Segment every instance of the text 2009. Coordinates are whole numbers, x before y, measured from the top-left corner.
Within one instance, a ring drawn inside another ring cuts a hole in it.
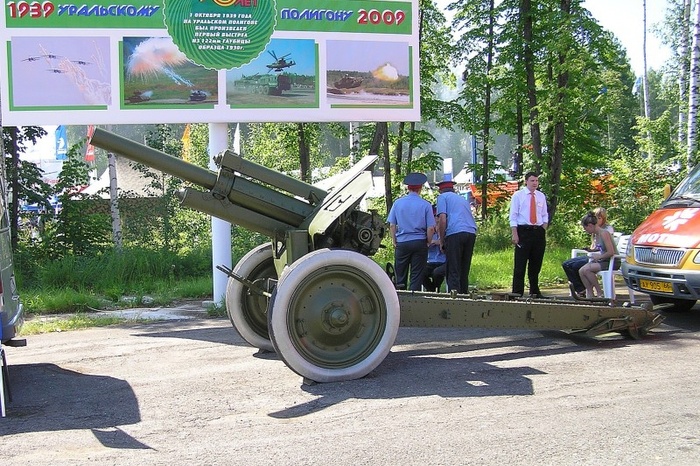
[[[382,12],[374,9],[370,10],[359,9],[358,24],[370,24],[375,25],[379,24],[394,25],[400,25],[405,20],[406,16],[405,12],[402,10],[390,11],[392,10],[385,10]]]

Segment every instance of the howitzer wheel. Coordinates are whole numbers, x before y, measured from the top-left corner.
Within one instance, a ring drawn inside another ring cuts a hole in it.
[[[287,366],[300,375],[316,382],[330,382],[356,379],[365,376],[380,364],[389,352],[394,342],[400,322],[400,311],[398,297],[391,281],[382,268],[366,256],[352,251],[322,249],[313,252],[296,261],[284,271],[270,301],[268,316],[268,326],[274,347]]]
[[[269,336],[267,324],[267,313],[268,301],[266,297],[252,291],[242,283],[233,278],[229,278],[226,294],[226,307],[228,315],[234,327],[245,341],[257,348],[269,351],[275,351]],[[262,281],[269,278],[276,278],[277,274],[275,269],[271,243],[265,243],[253,249],[240,259],[233,270],[234,273],[252,282],[256,282],[262,286]]]

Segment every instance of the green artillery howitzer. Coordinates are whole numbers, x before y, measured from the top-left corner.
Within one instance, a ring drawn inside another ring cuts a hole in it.
[[[366,156],[336,180],[332,189],[324,190],[246,160],[228,149],[217,156],[218,174],[156,150],[97,128],[92,138],[92,144],[187,181],[204,189],[186,188],[179,195],[184,205],[268,236],[272,240],[248,252],[232,270],[220,267],[229,277],[226,295],[227,312],[234,327],[247,342],[261,350],[276,351],[290,368],[308,380],[323,382],[357,379],[366,375],[379,365],[390,351],[400,326],[562,329],[591,336],[612,332],[618,332],[637,338],[661,323],[662,317],[651,310],[638,307],[618,307],[609,301],[587,302],[548,299],[534,300],[501,295],[499,300],[452,294],[396,291],[391,279],[379,265],[368,257],[376,253],[387,230],[385,221],[375,212],[359,210],[360,203],[372,185],[371,167],[377,156]]]

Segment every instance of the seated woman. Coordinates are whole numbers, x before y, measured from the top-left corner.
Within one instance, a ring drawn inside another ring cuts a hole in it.
[[[579,270],[590,261],[588,255],[583,255],[566,260],[561,264],[568,279],[570,288],[572,295],[576,295],[584,298],[586,289],[580,278]],[[607,216],[606,209],[602,207],[597,207],[593,212],[596,218],[598,227],[608,231],[612,235],[614,232],[613,228],[607,221]],[[595,237],[592,237],[592,243],[586,250],[591,252],[600,250],[595,241]]]
[[[585,231],[594,236],[594,241],[599,251],[590,254],[590,261],[581,267],[579,271],[579,275],[586,291],[586,298],[591,298],[595,296],[602,297],[602,291],[596,274],[600,271],[609,267],[610,262],[617,251],[610,232],[600,227],[597,223],[597,218],[593,212],[589,212],[582,220],[582,225]]]
[[[428,247],[428,260],[424,271],[423,286],[426,291],[433,292],[440,292],[441,287],[445,277],[446,271],[446,256],[440,245],[439,236],[436,231]],[[438,222],[437,214],[437,206],[433,203],[433,214]]]

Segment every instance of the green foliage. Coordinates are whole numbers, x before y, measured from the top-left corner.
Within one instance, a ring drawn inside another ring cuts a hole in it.
[[[65,255],[59,260],[46,261],[36,257],[32,250],[23,250],[16,254],[16,267],[21,281],[20,286],[67,288],[92,290],[106,293],[114,297],[131,291],[146,281],[168,280],[174,282],[183,278],[198,277],[209,274],[211,270],[211,253],[209,249],[191,251],[187,254],[178,255],[167,251],[138,248],[126,248],[120,252],[111,249],[92,255]]]
[[[22,292],[21,298],[28,315],[51,312],[52,313],[70,313],[95,311],[102,307],[102,303],[99,298],[91,294],[64,287],[57,287],[44,290],[40,292],[36,291],[27,291]]]
[[[51,193],[51,187],[42,180],[43,171],[39,166],[30,161],[20,159],[16,165],[6,159],[7,174],[9,187],[13,186],[15,179],[18,184],[19,189],[17,193],[13,193],[12,199],[18,199],[21,204],[37,204],[45,209],[49,209],[52,207],[47,203]]]
[[[480,252],[474,254],[469,279],[471,287],[475,287],[479,290],[511,290],[514,259],[513,247],[485,254],[480,250],[482,238],[477,237],[477,242],[475,246]],[[560,264],[570,256],[570,250],[556,245],[552,245],[548,243],[543,264],[539,277],[542,288],[560,286],[566,283],[566,277]]]
[[[124,318],[109,316],[96,316],[87,314],[82,312],[66,318],[43,321],[38,320],[27,322],[21,327],[21,336],[33,335],[47,333],[68,331],[89,328],[110,326],[123,323],[128,320]],[[128,319],[132,322],[136,321],[140,322],[140,319]]]
[[[620,151],[617,158],[611,161],[611,177],[610,200],[611,204],[608,208],[608,215],[615,230],[630,233],[654,210],[658,208],[663,198],[663,189],[666,184],[676,186],[684,174],[679,170],[673,170],[671,165],[658,162],[649,157],[641,157],[637,154],[625,151]]]
[[[269,168],[288,174],[300,173],[300,136],[298,124],[293,123],[256,123],[248,125],[249,135],[242,143],[242,153],[246,158]],[[320,124],[304,124],[303,129],[305,140],[310,149],[309,161],[311,169],[319,167],[325,158],[320,145]]]
[[[637,123],[635,127],[638,131],[638,135],[634,138],[642,153],[648,154],[658,160],[668,160],[679,156],[681,149],[678,141],[676,137],[677,130],[676,125],[671,119],[671,111],[668,109],[655,119],[648,119],[641,116],[637,118]]]
[[[433,121],[440,127],[447,128],[453,126],[456,116],[461,114],[462,110],[460,106],[448,101],[441,99],[437,93],[438,84],[443,84],[452,88],[456,87],[456,78],[449,65],[455,48],[451,42],[451,31],[446,22],[446,18],[443,12],[437,8],[433,0],[420,0],[419,6],[420,10],[420,85],[421,111],[424,121]],[[421,144],[415,144],[416,148]]]
[[[259,245],[270,241],[270,238],[258,233],[251,231],[239,226],[234,226],[232,233],[232,251],[233,263],[235,263],[251,250]]]
[[[478,222],[477,245],[480,251],[493,252],[511,248],[512,247],[511,238],[511,231],[509,223],[509,209],[505,207],[494,212],[486,218]]]
[[[79,192],[80,188],[87,185],[89,181],[89,166],[80,160],[79,146],[70,146],[68,153],[68,159],[64,162],[56,184],[53,189],[62,207],[55,219],[51,213],[45,215],[45,229],[42,235],[42,241],[37,246],[47,258],[55,259],[71,255],[89,255],[98,254],[111,246],[111,229],[108,216],[86,210],[84,201],[89,197]]]

